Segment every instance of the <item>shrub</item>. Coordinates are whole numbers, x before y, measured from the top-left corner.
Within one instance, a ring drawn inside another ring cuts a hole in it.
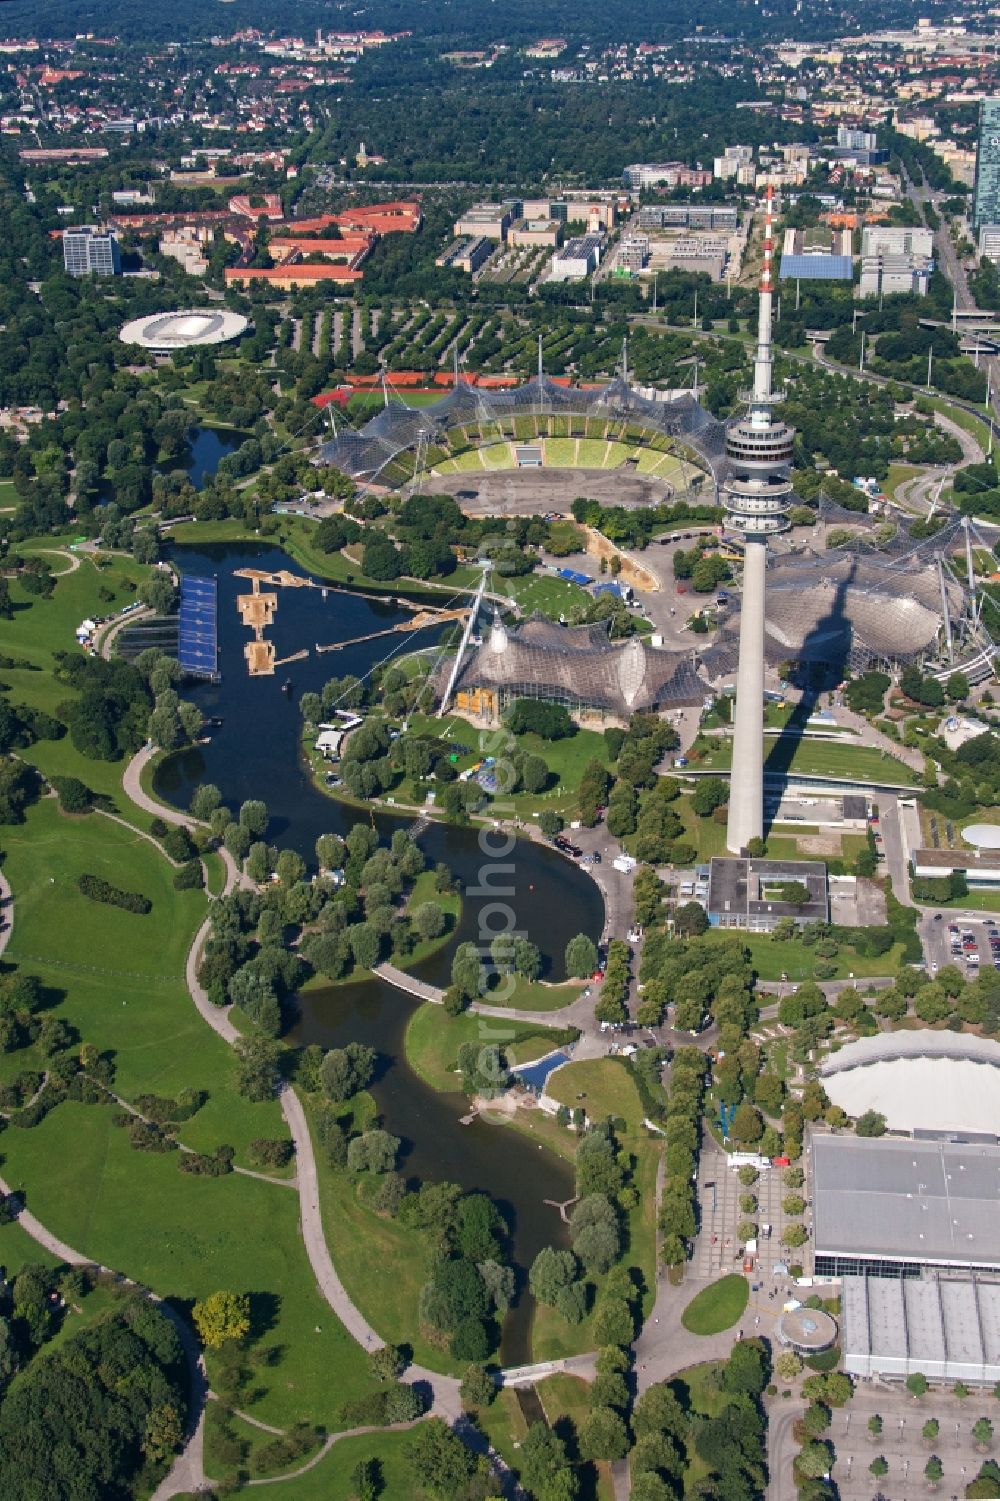
[[[93,795],[88,787],[75,776],[52,778],[52,784],[58,796],[60,808],[63,812],[76,814],[89,812],[93,802]]]
[[[84,872],[77,879],[78,888],[83,895],[96,902],[117,906],[122,909],[140,915],[146,915],[152,910],[152,903],[140,893],[127,891],[116,887],[99,877]]]
[[[173,887],[177,890],[201,889],[204,885],[204,871],[199,859],[191,859],[183,865],[175,874],[173,878]]]

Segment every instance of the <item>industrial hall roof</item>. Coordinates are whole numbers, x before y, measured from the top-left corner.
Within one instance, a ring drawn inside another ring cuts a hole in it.
[[[372,480],[400,453],[414,447],[423,436],[432,442],[452,428],[468,424],[491,423],[514,416],[549,416],[563,413],[632,422],[685,442],[703,457],[715,473],[724,461],[725,427],[690,395],[663,402],[642,396],[620,376],[604,386],[589,388],[563,385],[542,375],[511,389],[485,389],[460,383],[439,401],[427,407],[412,408],[394,399],[359,430],[342,430],[318,451],[322,461],[356,478]]]
[[[702,702],[707,689],[688,654],[655,649],[637,637],[611,642],[607,622],[575,627],[562,627],[536,615],[517,627],[509,628],[496,621],[483,642],[460,670],[455,688],[484,687],[505,690],[510,698],[521,695],[602,708],[625,717],[638,710]]]
[[[1000,1149],[996,1145],[942,1141],[860,1138],[815,1134],[812,1141],[812,1168],[815,1254],[954,1266],[1000,1266]]]

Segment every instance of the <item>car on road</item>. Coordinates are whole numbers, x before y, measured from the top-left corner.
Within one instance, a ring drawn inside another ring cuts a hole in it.
[[[942,921],[942,914],[939,912],[934,914],[933,919],[935,921]]]

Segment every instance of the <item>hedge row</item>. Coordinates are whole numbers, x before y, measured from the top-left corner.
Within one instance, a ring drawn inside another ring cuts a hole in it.
[[[78,877],[77,885],[81,893],[93,901],[116,906],[124,910],[141,915],[146,915],[151,911],[152,905],[151,901],[140,893],[127,891],[116,887],[99,877],[85,873]]]

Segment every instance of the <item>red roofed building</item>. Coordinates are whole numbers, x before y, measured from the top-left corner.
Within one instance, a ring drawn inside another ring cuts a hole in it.
[[[225,280],[227,284],[248,285],[255,281],[266,281],[282,288],[310,287],[322,281],[328,281],[346,284],[360,282],[364,272],[341,265],[328,264],[320,265],[293,263],[271,268],[232,267],[225,270]]]
[[[259,207],[252,206],[249,194],[238,194],[229,199],[228,207],[230,213],[255,220],[264,217],[270,221],[281,221],[285,212],[279,195],[271,193],[261,195],[264,204]]]

